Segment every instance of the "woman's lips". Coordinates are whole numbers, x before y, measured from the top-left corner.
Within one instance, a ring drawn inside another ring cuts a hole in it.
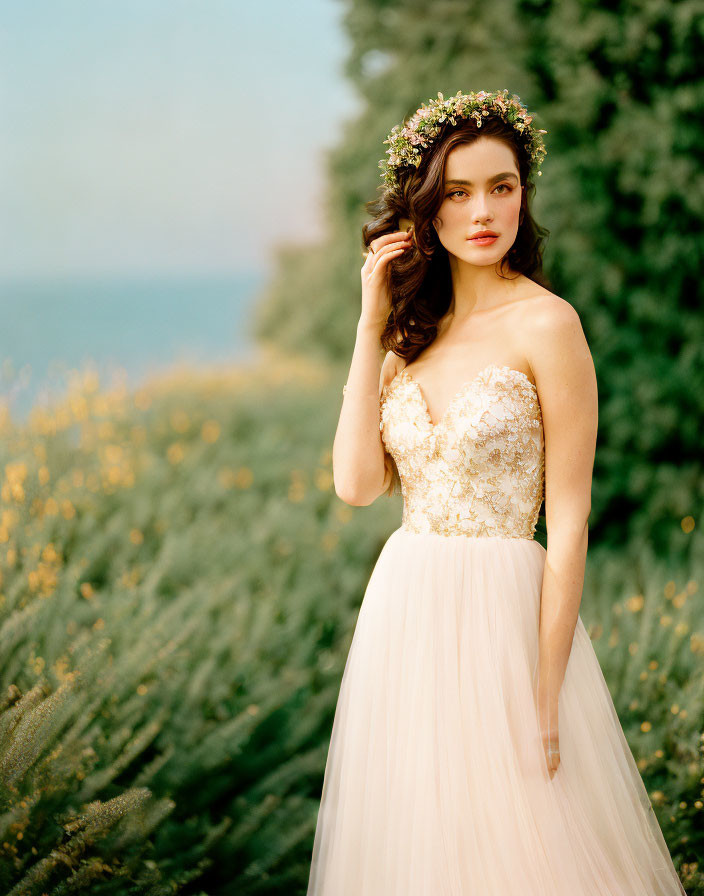
[[[490,245],[498,239],[498,236],[491,236],[489,237],[476,237],[469,240],[477,245]]]

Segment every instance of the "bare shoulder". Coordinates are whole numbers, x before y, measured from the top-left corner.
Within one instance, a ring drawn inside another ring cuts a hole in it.
[[[520,302],[517,311],[520,321],[520,330],[524,338],[524,349],[538,387],[557,376],[570,373],[569,379],[586,377],[590,379],[594,376],[593,362],[579,314],[570,302],[547,290],[542,290]]]
[[[380,374],[379,389],[380,392],[385,385],[389,385],[398,372],[404,367],[404,361],[392,351],[388,351],[383,361]]]
[[[569,302],[556,294],[542,287],[538,287],[538,291],[534,291],[516,304],[516,312],[522,319],[521,323],[527,326],[535,325],[537,331],[563,326],[571,320],[573,324],[576,322],[581,324],[577,311]]]
[[[540,405],[545,444],[545,506],[548,532],[582,531],[587,525],[591,506],[591,486],[598,426],[598,391],[593,361],[577,311],[569,302],[552,293],[545,293],[527,301],[521,311],[523,315],[521,338],[534,375]]]

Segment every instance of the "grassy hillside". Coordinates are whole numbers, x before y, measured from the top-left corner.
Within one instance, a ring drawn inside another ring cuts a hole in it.
[[[366,508],[350,508],[337,498],[332,487],[331,448],[341,397],[341,380],[325,367],[265,351],[256,367],[197,373],[189,370],[130,392],[104,389],[90,372],[80,376],[63,402],[19,425],[2,415],[0,519],[0,891],[7,894],[121,893],[263,894],[304,893],[335,702],[365,585],[384,540],[400,522],[400,499],[383,499]],[[701,610],[702,544],[696,529],[690,536],[691,553],[657,561],[643,544],[591,556],[582,611],[673,855],[694,893],[702,848],[704,633]]]

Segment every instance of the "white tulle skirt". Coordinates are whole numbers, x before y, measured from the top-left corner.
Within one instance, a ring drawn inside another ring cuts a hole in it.
[[[539,542],[527,539],[417,534],[400,528],[392,533],[379,555],[361,605],[342,680],[329,747],[307,891],[308,896],[680,896],[685,895],[623,731],[587,631],[579,617],[559,701],[560,766],[550,780],[540,739],[533,685],[538,646],[540,592],[546,552]]]

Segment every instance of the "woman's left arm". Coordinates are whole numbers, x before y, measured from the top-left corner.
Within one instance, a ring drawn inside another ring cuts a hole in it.
[[[530,360],[540,400],[545,443],[545,509],[547,533],[547,549],[541,593],[538,655],[534,679],[541,735],[549,773],[553,776],[559,763],[558,699],[570,654],[582,596],[588,540],[588,520],[591,508],[591,490],[598,421],[598,395],[594,365],[578,314],[568,302],[553,296],[531,318],[529,329],[531,336]]]

